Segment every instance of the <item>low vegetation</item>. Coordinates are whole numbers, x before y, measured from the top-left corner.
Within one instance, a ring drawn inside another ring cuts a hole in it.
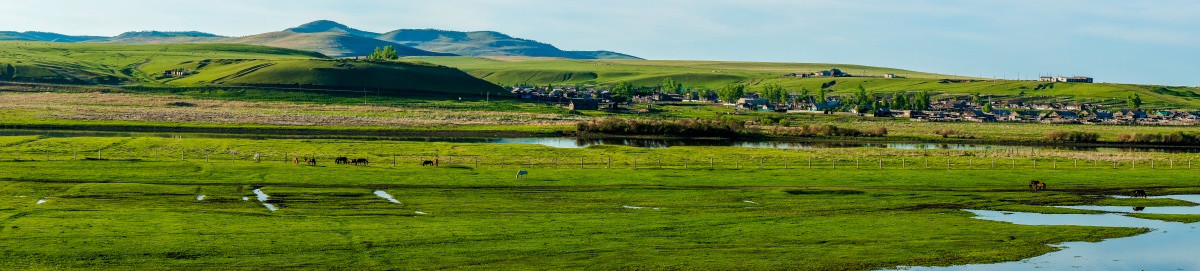
[[[1067,132],[1063,131],[1048,132],[1044,138],[1046,141],[1057,142],[1086,143],[1095,143],[1099,141],[1100,135],[1096,133],[1087,132],[1071,131]]]
[[[1153,133],[1127,133],[1119,134],[1116,138],[1117,142],[1152,144],[1195,145],[1200,144],[1200,133],[1178,132],[1161,134]]]
[[[635,119],[606,118],[602,119],[580,122],[577,126],[577,131],[581,132],[617,135],[677,136],[692,137],[717,137],[732,138],[742,136],[749,133],[743,122],[732,120],[645,120]]]

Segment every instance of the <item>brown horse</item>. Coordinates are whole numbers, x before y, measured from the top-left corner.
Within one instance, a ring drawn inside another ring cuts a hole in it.
[[[299,165],[299,158],[295,157],[293,157],[292,160],[293,164],[298,165]]]
[[[1145,191],[1140,189],[1138,190],[1134,190],[1133,193],[1132,197],[1137,198],[1147,198],[1147,195]]]
[[[316,166],[317,164],[317,162],[315,158],[306,158],[305,161],[309,166]]]
[[[1029,184],[1031,191],[1036,191],[1045,190],[1046,186],[1047,185],[1043,182],[1034,180],[1031,180]]]

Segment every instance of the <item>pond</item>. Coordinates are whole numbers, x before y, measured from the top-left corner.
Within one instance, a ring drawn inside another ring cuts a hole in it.
[[[990,264],[977,264],[943,267],[901,267],[900,270],[1031,270],[1035,269],[1052,270],[1200,270],[1200,223],[1190,223],[1168,222],[1130,217],[1126,213],[1200,214],[1200,207],[1148,207],[1141,211],[1134,211],[1133,207],[1081,206],[1072,206],[1068,208],[1091,210],[1111,210],[1117,213],[1095,214],[1044,214],[970,210],[979,219],[1007,222],[1024,225],[1067,225],[1151,228],[1151,232],[1137,236],[1109,239],[1098,242],[1070,242],[1056,245],[1062,250],[1019,261]],[[1200,200],[1200,195],[1162,197],[1196,202]]]
[[[1050,149],[1065,150],[1107,152],[1159,152],[1182,153],[1200,153],[1200,148],[1190,147],[1157,148],[1135,147],[1091,147],[1069,146],[1033,146],[990,144],[911,143],[865,142],[809,142],[755,141],[718,139],[668,139],[622,138],[589,139],[570,137],[483,137],[475,138],[453,137],[410,137],[327,135],[275,135],[251,134],[182,133],[126,132],[96,131],[57,131],[0,129],[0,136],[86,137],[152,137],[185,139],[192,138],[232,138],[255,139],[347,139],[466,143],[489,144],[530,144],[547,146],[557,148],[583,148],[591,146],[614,145],[648,148],[664,148],[680,146],[716,146],[781,149],[855,148],[878,148],[912,150],[1000,150],[1033,151]]]

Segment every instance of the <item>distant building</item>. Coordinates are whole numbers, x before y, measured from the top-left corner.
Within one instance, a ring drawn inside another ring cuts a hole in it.
[[[597,100],[593,99],[574,98],[569,100],[568,108],[571,110],[599,110],[599,104]]]
[[[1087,83],[1093,83],[1094,81],[1093,77],[1081,76],[1075,76],[1067,77],[1061,76],[1055,77],[1045,76],[1041,76],[1037,81],[1046,82],[1064,82]]]

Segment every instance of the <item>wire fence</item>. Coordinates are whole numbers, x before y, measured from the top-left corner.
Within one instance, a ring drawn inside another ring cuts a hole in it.
[[[0,151],[0,162],[71,161],[143,161],[164,162],[181,161],[222,163],[237,162],[260,163],[284,163],[300,165],[330,166],[344,164],[375,167],[417,167],[424,166],[447,167],[490,168],[632,169],[767,169],[886,170],[1029,170],[1122,169],[1189,170],[1200,166],[1193,158],[1129,158],[1091,159],[1054,156],[997,157],[983,157],[903,155],[868,156],[832,155],[817,155],[805,157],[767,156],[724,156],[702,157],[670,155],[620,156],[598,155],[555,156],[551,155],[464,155],[394,154],[380,153],[349,155],[309,152],[269,151],[244,151],[205,149],[162,149],[131,151],[92,150],[88,151],[55,149],[49,150],[8,150]]]

